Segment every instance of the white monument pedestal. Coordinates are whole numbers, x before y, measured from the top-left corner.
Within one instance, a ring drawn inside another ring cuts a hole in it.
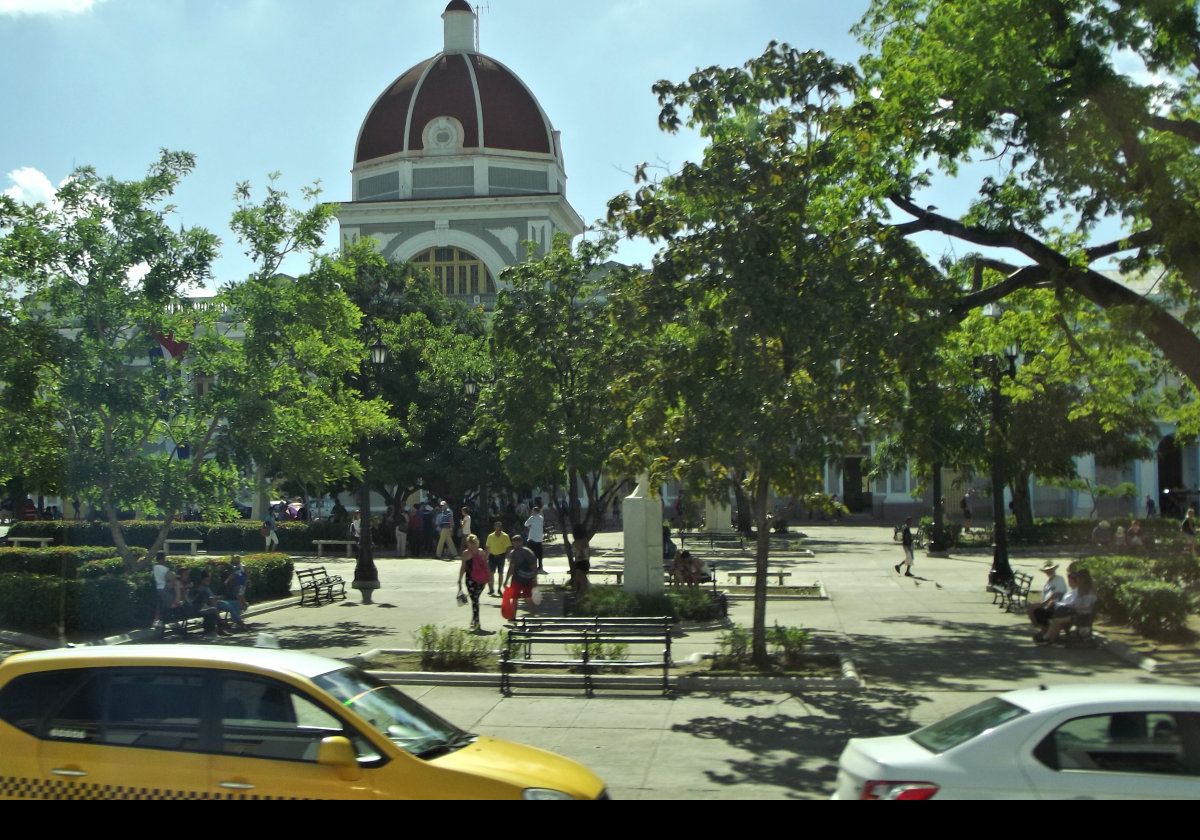
[[[639,477],[637,486],[631,495],[623,499],[622,516],[624,531],[624,575],[623,586],[625,591],[636,594],[660,594],[664,591],[662,524],[662,501],[649,493],[649,476],[644,474]]]
[[[727,501],[714,501],[710,499],[706,501],[705,516],[705,531],[712,533],[729,533],[733,531],[732,520],[732,508]]]

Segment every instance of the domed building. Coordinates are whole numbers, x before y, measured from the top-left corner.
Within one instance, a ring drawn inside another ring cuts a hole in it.
[[[565,197],[566,174],[559,136],[529,88],[506,66],[478,51],[478,17],[466,0],[452,0],[444,11],[444,50],[401,74],[376,100],[359,130],[352,173],[353,201],[342,203],[338,214],[343,244],[371,236],[387,258],[426,265],[441,288],[452,297],[492,309],[500,271],[526,258],[525,242],[533,242],[536,254],[544,253],[557,233],[579,235],[584,223]]]

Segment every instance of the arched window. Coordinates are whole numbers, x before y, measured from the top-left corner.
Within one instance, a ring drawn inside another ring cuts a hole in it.
[[[428,270],[433,278],[436,286],[448,296],[455,297],[472,297],[476,295],[494,295],[496,291],[494,280],[484,263],[472,254],[462,249],[451,247],[438,247],[429,249],[414,256],[412,262]]]

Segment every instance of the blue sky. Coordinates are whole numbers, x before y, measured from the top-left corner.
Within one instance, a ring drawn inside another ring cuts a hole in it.
[[[247,179],[260,186],[274,170],[298,201],[300,186],[320,180],[326,200],[349,200],[352,155],[360,124],[376,97],[403,71],[442,49],[441,0],[0,0],[0,114],[0,191],[35,199],[83,163],[121,178],[139,177],[162,147],[192,151],[199,165],[176,196],[180,222],[211,228],[224,242],[215,282],[241,279],[250,267],[228,229],[234,185]],[[682,80],[699,66],[736,65],[760,53],[772,38],[853,62],[863,50],[847,32],[866,8],[867,0],[833,3],[811,0],[484,0],[480,23],[481,50],[511,67],[530,86],[562,137],[569,179],[567,196],[586,222],[603,216],[608,198],[631,186],[631,171],[643,160],[674,168],[700,154],[698,138],[661,134],[651,84],[660,79]],[[968,196],[944,187],[928,198],[944,210],[961,209]],[[629,262],[648,262],[653,250],[645,243],[631,243],[618,256]],[[923,244],[936,255],[953,245],[930,239]]]

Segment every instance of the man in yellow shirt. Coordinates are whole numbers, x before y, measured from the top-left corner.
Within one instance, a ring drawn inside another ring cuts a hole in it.
[[[489,578],[488,579],[489,595],[494,597],[501,595],[505,558],[512,545],[510,538],[503,530],[503,522],[497,519],[494,523],[494,530],[488,536],[486,540],[486,546],[488,557]]]

